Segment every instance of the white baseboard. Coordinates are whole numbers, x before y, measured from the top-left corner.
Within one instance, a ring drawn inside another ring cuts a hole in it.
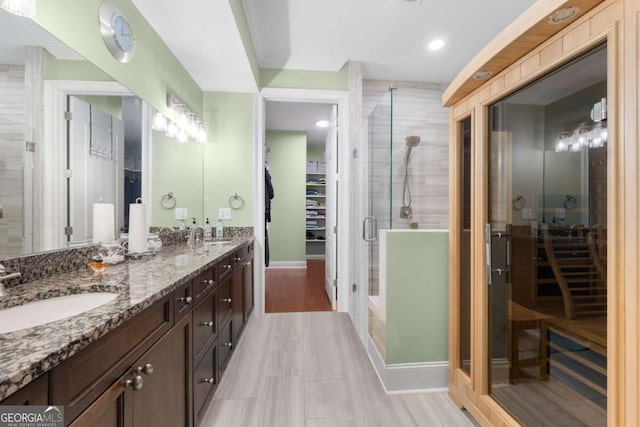
[[[270,262],[268,267],[266,268],[273,268],[294,269],[306,269],[307,266],[306,261],[281,261],[279,262]]]
[[[317,254],[319,255],[306,255],[306,259],[309,260],[325,260],[326,258],[326,256],[322,254]]]
[[[438,362],[411,363],[395,364],[387,365],[378,351],[371,337],[368,337],[368,353],[380,380],[387,393],[392,394],[423,392],[444,392],[448,391],[449,368],[448,361]]]

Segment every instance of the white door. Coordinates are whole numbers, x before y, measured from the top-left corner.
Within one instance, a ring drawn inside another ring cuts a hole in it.
[[[69,243],[83,243],[91,240],[93,236],[93,203],[109,203],[114,205],[116,213],[122,211],[122,191],[123,181],[119,167],[124,145],[124,127],[122,121],[71,95],[68,100],[72,118],[69,123],[68,146],[68,167],[70,171],[68,201],[69,201],[67,223],[71,230],[68,240]],[[120,215],[116,214],[117,223]]]
[[[326,165],[326,198],[327,202],[326,219],[326,230],[325,289],[331,304],[333,310],[336,310],[337,280],[337,246],[336,231],[337,223],[338,177],[337,170],[338,166],[337,157],[337,145],[338,141],[337,126],[337,106],[333,105],[329,130],[327,134],[325,155]]]

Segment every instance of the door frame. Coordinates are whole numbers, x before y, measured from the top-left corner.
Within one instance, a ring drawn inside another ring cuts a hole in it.
[[[66,166],[66,151],[53,149],[66,140],[66,122],[64,116],[67,95],[118,96],[137,96],[118,82],[110,81],[44,80],[43,108],[44,112],[44,129],[51,130],[43,133],[42,155],[43,171],[41,178],[43,216],[40,220],[42,224],[42,250],[48,250],[64,248],[65,243],[61,232],[66,225],[66,181],[64,177]],[[143,200],[148,200],[151,193],[151,158],[150,154],[151,146],[151,107],[144,101],[142,120],[142,170],[147,172],[142,174],[141,190]],[[151,214],[148,209],[147,216]]]
[[[276,88],[265,88],[254,96],[254,221],[255,251],[254,281],[256,306],[255,311],[257,317],[265,314],[265,271],[264,248],[265,234],[262,225],[265,221],[264,204],[264,177],[265,113],[267,101],[338,104],[338,148],[337,152],[338,168],[337,176],[339,189],[337,202],[339,207],[338,214],[336,220],[338,226],[337,239],[337,254],[349,254],[349,221],[350,207],[349,190],[350,186],[349,177],[349,150],[351,145],[349,137],[349,91]],[[350,294],[348,285],[351,267],[348,262],[339,262],[337,272],[337,285],[338,307],[337,312],[348,312]]]

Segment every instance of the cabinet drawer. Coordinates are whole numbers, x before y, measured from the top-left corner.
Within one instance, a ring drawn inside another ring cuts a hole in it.
[[[193,396],[194,400],[193,404],[194,412],[195,424],[198,425],[202,416],[206,413],[208,398],[212,395],[218,384],[217,367],[217,357],[216,346],[214,342],[207,350],[205,355],[194,371],[193,376]]]
[[[219,377],[221,378],[226,367],[232,352],[233,347],[231,333],[231,322],[228,322],[222,329],[219,334],[217,342],[219,367],[218,370]]]
[[[227,257],[223,258],[218,262],[216,266],[217,278],[218,283],[221,283],[224,279],[224,278],[228,277],[231,272],[233,267],[232,262],[232,256]]]
[[[212,341],[217,332],[216,313],[216,292],[214,292],[199,303],[193,311],[193,338],[194,354],[196,359],[200,357],[200,353],[208,342]]]
[[[184,316],[188,314],[193,306],[193,296],[192,285],[191,280],[174,291],[174,310],[175,320],[177,321],[184,317]]]
[[[216,314],[217,318],[216,321],[219,329],[230,318],[233,312],[232,287],[232,283],[230,277],[223,282],[221,286],[217,289],[215,298],[216,304]]]
[[[193,286],[193,297],[196,302],[200,300],[206,296],[208,292],[214,289],[216,285],[214,274],[214,266],[199,275],[192,280]]]
[[[246,261],[253,253],[253,243],[250,243],[244,246],[243,246],[237,250],[235,254],[233,259],[236,264],[242,262]]]

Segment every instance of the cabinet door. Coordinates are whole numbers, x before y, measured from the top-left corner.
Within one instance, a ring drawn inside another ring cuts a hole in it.
[[[239,334],[244,324],[244,313],[243,290],[243,280],[244,276],[242,268],[236,268],[232,274],[232,303],[233,307],[232,324],[232,333],[234,346],[236,344],[239,338]]]
[[[244,262],[243,267],[243,287],[244,309],[244,322],[246,323],[251,312],[254,306],[254,287],[253,270],[254,266],[253,259],[252,257]]]
[[[114,383],[94,402],[70,424],[70,427],[133,427],[132,412],[131,414],[133,392],[132,388],[126,386],[126,382],[130,379],[131,373],[127,372]]]
[[[169,426],[176,427],[192,425],[191,362],[191,319],[189,315],[181,321],[134,364],[132,371],[143,377],[144,383],[141,389],[133,393],[133,421],[135,426]]]

